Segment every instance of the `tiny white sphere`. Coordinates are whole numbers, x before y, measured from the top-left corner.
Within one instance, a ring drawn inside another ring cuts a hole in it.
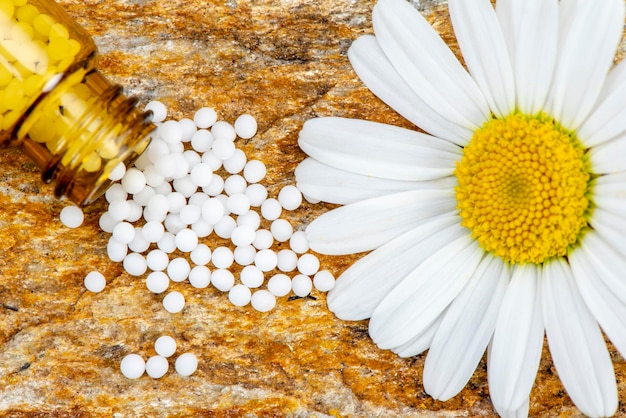
[[[171,184],[171,183],[165,181],[159,185],[153,186],[154,187],[157,194],[165,196],[173,191]]]
[[[262,202],[261,207],[261,214],[266,220],[273,221],[279,218],[282,212],[282,207],[276,198],[269,198]]]
[[[167,212],[161,213],[153,213],[148,207],[144,207],[143,210],[143,217],[146,222],[156,222],[160,223],[164,221],[166,217]]]
[[[290,210],[294,210],[298,208],[302,202],[302,195],[300,191],[296,187],[292,185],[288,185],[281,189],[278,196],[278,200],[281,204],[284,209]]]
[[[174,234],[173,234],[169,232],[165,232],[162,237],[157,243],[157,247],[161,250],[167,253],[171,253],[176,250],[175,238]]]
[[[146,184],[154,188],[159,186],[165,182],[165,177],[158,173],[153,165],[144,170],[144,175],[146,179]]]
[[[256,253],[256,249],[251,245],[244,246],[237,246],[234,251],[234,259],[236,263],[242,266],[246,266],[252,264],[254,260]]]
[[[122,186],[125,191],[130,194],[136,193],[140,191],[144,188],[146,184],[146,180],[143,172],[136,168],[132,167],[126,170],[126,172],[124,176],[121,181]]]
[[[150,270],[155,271],[162,271],[166,269],[169,263],[169,256],[163,251],[159,249],[153,249],[147,254],[146,258],[147,266]]]
[[[136,168],[143,172],[146,168],[147,167],[152,164],[152,163],[149,158],[147,153],[142,153],[135,161],[133,164]]]
[[[268,230],[264,229],[260,229],[256,231],[255,239],[252,244],[256,249],[261,250],[270,248],[273,242],[273,237],[272,233]]]
[[[129,203],[130,211],[129,209],[129,214],[125,219],[126,221],[131,222],[135,222],[139,220],[142,216],[143,212],[143,207],[139,204],[133,200],[130,200]]]
[[[203,203],[201,211],[204,220],[211,225],[217,224],[224,216],[224,207],[222,203],[219,199],[211,198]]]
[[[133,276],[141,276],[146,272],[147,268],[147,264],[146,260],[144,256],[138,253],[130,253],[124,258],[123,263],[123,267],[125,271],[129,274]]]
[[[177,344],[174,338],[170,336],[165,335],[160,337],[155,341],[154,345],[154,349],[157,354],[163,357],[167,358],[171,356],[176,352]]]
[[[142,228],[140,227],[134,227],[135,235],[132,241],[128,243],[128,247],[131,251],[139,253],[143,253],[150,247],[151,243],[143,237]]]
[[[212,179],[213,173],[211,167],[207,164],[203,163],[199,163],[192,166],[190,174],[190,178],[193,184],[199,187],[205,187],[209,185]]]
[[[205,201],[206,202],[209,198],[209,196],[202,192],[197,192],[191,196],[188,200],[188,205],[192,205],[201,208]]]
[[[144,108],[145,111],[152,111],[152,122],[156,123],[161,122],[166,119],[167,113],[167,109],[165,105],[159,101],[156,100],[148,102]]]
[[[216,157],[220,158],[222,161],[226,160],[230,158],[234,155],[236,149],[235,145],[232,140],[225,138],[220,137],[216,137],[212,146],[212,151]]]
[[[258,267],[253,265],[250,265],[243,268],[240,274],[240,280],[242,284],[249,288],[257,288],[263,284],[264,280],[264,275],[262,271]]]
[[[171,313],[177,313],[183,310],[185,303],[185,298],[181,293],[176,291],[172,291],[166,295],[163,299],[162,303],[164,308]]]
[[[266,290],[257,290],[252,294],[251,299],[251,304],[254,309],[260,312],[267,312],[271,310],[275,307],[276,303],[276,297],[270,292]]]
[[[146,206],[149,202],[150,198],[156,194],[154,190],[150,185],[146,185],[138,192],[134,194],[132,200],[128,203],[132,203],[133,201],[142,206]]]
[[[199,238],[203,238],[209,236],[213,231],[213,226],[211,225],[202,218],[201,218],[194,222],[191,226],[191,230],[195,232],[198,237]]]
[[[223,269],[217,269],[212,271],[210,279],[213,286],[219,290],[223,292],[229,291],[233,287],[235,280],[233,274],[229,270]]]
[[[247,139],[252,138],[256,134],[257,130],[257,122],[255,118],[251,115],[247,114],[241,114],[236,120],[234,124],[234,128],[238,136],[243,139]]]
[[[202,154],[202,159],[201,157],[202,162],[209,165],[214,172],[218,170],[222,166],[223,160],[216,156],[212,150],[211,150]]]
[[[170,201],[168,197],[160,194],[156,194],[150,198],[148,202],[147,207],[153,214],[161,214],[165,215],[168,212],[169,208]],[[174,199],[176,198],[171,198]]]
[[[240,175],[236,174],[230,176],[225,180],[224,185],[224,190],[227,195],[231,195],[240,193],[244,193],[247,186],[247,181]]]
[[[259,228],[261,221],[260,217],[257,212],[253,211],[249,211],[242,214],[237,217],[237,226],[248,226],[252,228],[256,231]]]
[[[161,139],[168,144],[175,144],[182,141],[183,131],[178,121],[173,120],[169,120],[162,123],[158,128],[158,133]]]
[[[257,183],[263,179],[267,173],[267,169],[264,163],[258,160],[250,160],[245,164],[243,175],[247,182],[252,183]]]
[[[99,221],[99,225],[101,229],[105,232],[110,233],[112,233],[114,228],[119,222],[112,217],[109,212],[105,212],[100,216]]]
[[[84,284],[87,289],[88,290],[95,293],[101,292],[105,288],[106,284],[106,280],[103,274],[97,271],[92,271],[86,275],[84,279]]]
[[[191,175],[186,175],[179,178],[174,179],[173,184],[174,190],[180,193],[186,198],[190,197],[192,195],[197,191],[198,187],[191,179]]]
[[[110,203],[117,200],[127,200],[128,194],[124,189],[120,183],[114,183],[106,190],[105,195],[105,199]]]
[[[309,295],[312,289],[312,283],[311,278],[307,276],[302,274],[297,274],[292,280],[292,289],[295,295],[302,297]]]
[[[231,236],[231,240],[235,246],[247,246],[252,244],[256,235],[256,230],[251,226],[247,225],[243,225],[235,228],[232,232]]]
[[[212,145],[214,141],[214,138],[211,132],[205,129],[200,129],[195,132],[191,138],[191,142],[192,148],[196,151],[200,153],[204,153],[210,150]]]
[[[249,211],[250,209],[250,203],[249,199],[245,194],[241,193],[237,193],[229,196],[227,202],[227,207],[230,212],[235,214],[240,215]]]
[[[201,156],[194,150],[184,150],[183,155],[188,164],[190,171],[193,166],[194,166],[201,163]]]
[[[219,200],[222,204],[224,208],[224,215],[230,215],[231,212],[230,211],[227,206],[227,204],[228,196],[224,194],[220,194],[216,196],[215,195],[215,199]]]
[[[172,143],[168,144],[168,150],[171,155],[179,159],[182,157],[182,153],[185,151],[185,147],[183,143],[181,142],[175,142],[177,143]],[[177,174],[182,167],[177,166],[176,171],[176,173],[171,177],[176,178]],[[184,161],[184,158],[182,158],[182,161]]]
[[[118,242],[111,236],[107,244],[107,254],[110,260],[115,262],[119,262],[123,261],[127,254],[128,248],[127,244],[125,244]]]
[[[308,240],[304,231],[295,231],[292,235],[289,241],[290,247],[293,251],[299,254],[303,254],[309,250],[309,245]]]
[[[187,160],[183,154],[183,150],[181,149],[179,153],[178,151],[172,153],[170,157],[174,160],[174,164],[175,166],[173,174],[170,177],[173,179],[178,179],[186,176],[189,172],[190,167]],[[181,147],[182,148],[182,144],[180,144]]]
[[[251,292],[249,288],[241,284],[237,284],[230,289],[228,297],[231,303],[236,306],[243,306],[247,305],[250,301],[251,297]]]
[[[198,245],[191,251],[190,256],[192,262],[197,265],[205,265],[209,263],[211,259],[211,249],[205,244],[200,244]]]
[[[200,288],[198,289],[206,288],[210,283],[211,273],[209,269],[205,266],[196,266],[189,272],[189,283],[195,288]]]
[[[184,142],[189,142],[194,134],[198,129],[193,120],[188,118],[184,118],[178,121],[182,132],[182,136],[181,141]]]
[[[230,248],[226,247],[218,247],[213,250],[211,258],[213,264],[216,268],[220,269],[224,269],[228,268],[233,264],[234,258],[233,253]]]
[[[257,183],[249,185],[245,190],[244,193],[248,198],[250,202],[250,206],[254,207],[258,207],[262,205],[267,198],[268,192],[264,185]]]
[[[120,370],[123,375],[127,378],[131,379],[135,379],[140,377],[144,374],[145,370],[145,361],[140,355],[136,354],[129,354],[123,358],[120,364]]]
[[[201,207],[193,205],[187,205],[181,209],[180,214],[181,219],[185,224],[190,225],[197,221],[201,216],[201,211],[202,213]]]
[[[220,221],[217,222],[214,226],[214,232],[221,238],[226,239],[230,239],[232,232],[237,226],[235,220],[229,216],[223,216]]]
[[[296,253],[291,250],[283,249],[278,252],[277,257],[277,266],[279,270],[285,272],[290,272],[297,268],[298,257]]]
[[[318,258],[313,254],[307,253],[309,254],[304,254],[299,257],[297,264],[298,271],[303,274],[309,276],[313,276],[319,269],[320,263]]]
[[[197,358],[194,354],[190,353],[184,353],[177,358],[175,362],[175,369],[178,374],[185,377],[192,375],[196,371],[198,366],[198,362]]]
[[[313,279],[313,283],[315,288],[321,292],[325,292],[329,291],[334,288],[335,284],[335,279],[333,275],[330,271],[326,270],[319,270],[315,275]]]
[[[293,233],[293,229],[291,225],[287,220],[283,219],[277,219],[272,222],[270,229],[273,237],[279,242],[284,242],[290,239]]]
[[[209,185],[202,187],[202,191],[209,196],[216,196],[220,194],[224,189],[224,181],[218,174],[213,174]]]
[[[271,277],[268,282],[267,287],[270,292],[277,297],[281,297],[286,295],[290,292],[292,287],[291,283],[291,279],[285,274],[280,273]]]
[[[255,264],[261,271],[265,272],[273,270],[277,265],[277,255],[275,251],[268,249],[264,249],[259,251],[258,251],[255,257]]]
[[[120,222],[115,226],[113,230],[112,237],[117,241],[121,243],[126,244],[130,243],[135,237],[135,230],[134,226],[130,223],[126,222]]]
[[[223,166],[226,171],[231,174],[235,174],[241,172],[246,164],[247,158],[244,152],[240,149],[235,149],[234,154],[228,159],[223,162]]]
[[[232,142],[236,139],[236,132],[233,126],[229,123],[225,121],[219,121],[215,123],[211,126],[211,131],[216,139],[220,138],[228,140]]]
[[[210,127],[216,122],[217,118],[217,113],[214,109],[206,107],[202,107],[195,112],[193,120],[198,128],[205,129]]]
[[[176,234],[187,227],[186,223],[183,222],[179,214],[171,213],[167,215],[164,221],[164,225],[167,231],[173,234]]]
[[[110,203],[108,208],[108,212],[113,219],[117,221],[122,221],[126,219],[130,214],[131,209],[129,201],[125,200],[115,200]]]
[[[154,171],[164,178],[169,178],[175,173],[176,169],[176,162],[174,158],[168,154],[163,155],[159,155],[154,164]]]
[[[150,221],[145,223],[142,230],[143,237],[148,241],[154,243],[158,242],[163,236],[165,232],[165,228],[161,222],[154,221]]]
[[[126,167],[123,162],[119,162],[111,171],[108,176],[109,180],[113,181],[117,181],[122,179],[126,171]]]
[[[158,294],[165,292],[168,288],[170,283],[169,277],[162,271],[154,271],[147,275],[145,283],[148,290],[153,293]]]
[[[168,155],[170,153],[168,144],[160,138],[154,138],[150,143],[149,147],[147,149],[144,153],[147,154],[151,162],[155,164],[158,159],[163,156]]]
[[[69,228],[76,228],[83,224],[84,218],[84,214],[81,208],[77,206],[66,206],[61,210],[60,215],[60,220],[62,224]]]
[[[187,279],[190,273],[191,268],[188,261],[184,258],[178,257],[170,261],[167,267],[167,273],[170,279],[175,282],[181,282]]]
[[[146,374],[155,379],[158,379],[164,376],[167,372],[169,368],[169,364],[166,358],[162,356],[157,355],[151,357],[146,361],[145,368]]]

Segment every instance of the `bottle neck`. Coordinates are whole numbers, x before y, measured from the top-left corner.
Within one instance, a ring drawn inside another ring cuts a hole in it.
[[[55,195],[67,197],[77,205],[89,204],[99,197],[110,185],[109,174],[121,162],[128,166],[144,151],[148,144],[154,126],[151,122],[151,112],[142,112],[135,107],[137,99],[124,97],[120,86],[110,82],[96,70],[80,69],[66,77],[38,101],[23,120],[17,132],[17,138],[23,150],[42,171],[42,180],[55,183]]]

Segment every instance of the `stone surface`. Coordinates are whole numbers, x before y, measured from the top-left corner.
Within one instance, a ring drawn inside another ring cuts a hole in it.
[[[466,388],[449,402],[436,402],[424,392],[421,379],[424,356],[403,359],[377,348],[367,336],[367,322],[341,322],[326,309],[324,294],[314,293],[313,298],[293,299],[281,298],[273,312],[263,313],[230,305],[225,295],[210,287],[201,291],[180,283],[172,287],[184,293],[188,302],[182,314],[168,314],[161,306],[162,296],[149,294],[142,279],[130,276],[106,257],[107,234],[101,232],[96,221],[105,207],[103,200],[87,208],[85,225],[73,231],[62,226],[57,217],[64,204],[53,197],[51,187],[42,184],[34,167],[18,150],[0,151],[2,170],[0,185],[0,326],[0,415],[13,417],[162,416],[444,416],[492,416],[484,359]],[[294,167],[304,158],[295,141],[302,123],[310,117],[332,115],[364,118],[404,126],[411,125],[385,106],[361,84],[351,69],[345,54],[351,41],[361,34],[371,32],[372,0],[281,0],[168,1],[132,0],[61,0],[61,4],[94,36],[101,52],[99,69],[145,103],[156,98],[166,103],[174,118],[190,117],[199,106],[214,106],[221,118],[233,122],[240,113],[252,113],[259,122],[259,135],[242,145],[248,155],[263,160],[268,168],[267,184],[274,196],[282,185],[292,183]],[[169,372],[162,379],[125,379],[119,371],[119,363],[126,354],[154,355],[154,340],[165,333],[178,341],[177,353],[194,352],[200,360],[198,371],[187,379],[174,374],[172,358]],[[531,416],[578,416],[555,371],[546,347],[531,400]],[[444,9],[436,1],[413,2],[429,17],[451,45],[455,44]],[[83,275],[96,268],[107,277],[107,288],[97,295],[84,290]],[[300,229],[329,205],[305,205],[289,218]],[[622,401],[626,399],[625,362],[611,346]],[[338,274],[358,257],[322,257],[322,264]]]

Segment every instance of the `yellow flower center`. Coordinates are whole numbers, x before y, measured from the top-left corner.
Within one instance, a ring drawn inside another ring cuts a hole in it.
[[[587,196],[590,177],[583,147],[573,133],[567,131],[546,115],[532,117],[515,113],[501,119],[491,119],[475,132],[455,170],[458,183],[456,190],[457,208],[462,219],[462,225],[469,229],[482,248],[512,263],[541,263],[551,257],[565,255],[568,247],[576,242],[587,226],[587,217],[590,205]]]

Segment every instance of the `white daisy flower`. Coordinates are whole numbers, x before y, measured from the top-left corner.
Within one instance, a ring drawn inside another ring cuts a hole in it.
[[[527,416],[529,396],[538,369],[545,331],[555,367],[571,399],[584,414],[597,417],[615,414],[618,400],[615,375],[602,330],[624,357],[626,354],[626,215],[626,62],[611,68],[624,25],[624,0],[498,0],[495,11],[488,0],[448,0],[451,18],[467,71],[424,18],[406,0],[380,0],[373,10],[374,36],[363,36],[353,43],[348,54],[355,71],[372,92],[428,134],[361,120],[323,118],[307,121],[300,134],[299,145],[309,156],[295,171],[299,188],[310,198],[344,205],[321,216],[306,229],[312,250],[327,254],[347,254],[374,250],[343,273],[328,297],[329,308],[342,320],[370,319],[369,332],[376,345],[411,357],[429,349],[424,368],[424,389],[437,400],[449,400],[465,386],[487,348],[490,393],[494,407],[503,416]]]

